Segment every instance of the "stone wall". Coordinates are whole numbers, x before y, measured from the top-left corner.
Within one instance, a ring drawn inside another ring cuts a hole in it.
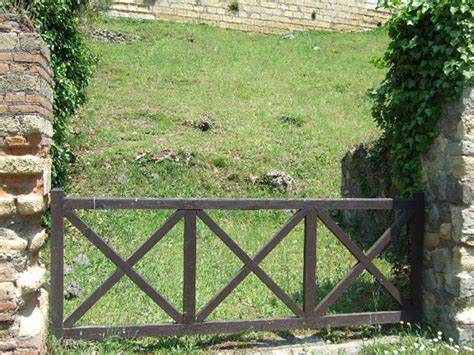
[[[460,100],[447,106],[440,121],[439,135],[427,154],[422,158],[426,205],[425,245],[423,283],[424,314],[427,320],[448,336],[461,340],[472,340],[474,329],[474,207],[473,201],[474,177],[474,89],[466,88]],[[372,166],[366,147],[360,146],[355,148],[344,157],[342,163],[342,196],[347,197],[396,197],[397,193],[390,187],[389,174],[380,174],[381,166]],[[359,211],[352,212],[346,211],[342,216],[343,223],[360,234],[372,239],[374,232],[374,220],[377,228],[385,228],[394,217],[389,214],[383,214]],[[381,233],[377,229],[374,234]],[[386,159],[385,164],[391,164]]]
[[[0,20],[0,351],[44,351],[47,313],[47,293],[42,287],[45,275],[45,268],[39,257],[39,252],[47,237],[46,233],[41,224],[42,214],[47,206],[50,181],[51,162],[49,156],[52,133],[52,76],[49,51],[39,35],[35,33],[29,20],[13,16],[2,16]]]
[[[192,22],[205,23],[221,27],[253,32],[270,33],[279,33],[297,30],[323,30],[356,31],[375,28],[384,23],[389,18],[389,12],[376,8],[377,0],[232,0],[114,0],[113,4],[109,13],[116,16],[122,16],[146,19],[155,19],[174,20],[180,22]],[[231,10],[231,4],[238,4],[238,10]]]
[[[448,335],[462,340],[473,339],[474,321],[474,207],[472,201],[472,193],[474,186],[474,90],[467,87],[461,100],[448,106],[443,114],[440,124],[440,134],[428,153],[423,159],[424,181],[426,185],[427,223],[425,230],[424,307],[427,319],[435,323]]]

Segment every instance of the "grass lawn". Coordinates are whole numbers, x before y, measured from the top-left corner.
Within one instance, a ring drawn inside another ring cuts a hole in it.
[[[379,85],[385,72],[370,65],[371,58],[382,55],[387,45],[386,32],[346,33],[307,32],[297,33],[293,39],[280,35],[255,35],[198,25],[102,18],[92,26],[140,36],[140,40],[127,45],[91,41],[90,45],[100,58],[97,73],[88,91],[89,101],[72,123],[76,133],[71,143],[79,155],[67,194],[83,196],[211,197],[338,197],[340,193],[340,160],[353,144],[374,139],[378,133],[371,118],[368,90]],[[125,258],[130,256],[164,221],[173,211],[94,211],[80,214]],[[124,278],[79,321],[77,325],[122,324],[170,321],[168,317],[130,281]],[[158,245],[137,264],[136,269],[176,307],[181,309],[183,227],[181,222]],[[202,223],[198,223],[197,307],[201,307],[237,273],[242,264]],[[112,264],[94,248],[74,228],[68,228],[66,243],[66,264],[74,271],[65,277],[66,288],[74,280],[82,286],[81,297],[65,301],[66,316],[73,310],[115,270]],[[212,216],[245,251],[253,256],[291,216],[290,211],[210,212]],[[292,316],[292,313],[254,275],[250,275],[207,319],[233,319]],[[301,224],[260,264],[279,285],[301,305],[303,258],[303,224]],[[322,299],[354,264],[355,258],[319,223],[318,260],[318,300]],[[369,274],[364,274],[329,311],[335,313],[375,310],[392,307],[387,296]],[[220,336],[172,338],[120,342],[120,349],[157,351],[167,349],[187,351],[222,340]],[[283,170],[295,179],[295,189],[283,194],[263,184],[262,177],[272,169]],[[115,349],[112,343],[71,343],[65,348],[71,349]],[[204,132],[192,126],[204,117],[212,122],[213,128]],[[389,275],[392,267],[381,258],[375,263]],[[178,159],[158,160],[167,152],[176,153]],[[81,254],[87,256],[88,262],[72,263]]]

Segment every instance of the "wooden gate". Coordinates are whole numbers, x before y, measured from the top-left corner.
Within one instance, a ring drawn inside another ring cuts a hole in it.
[[[64,197],[63,190],[55,189],[52,194],[51,317],[54,334],[60,338],[97,339],[112,335],[126,337],[163,336],[242,332],[249,330],[266,331],[397,323],[401,320],[415,322],[420,319],[421,303],[421,283],[423,250],[424,204],[423,194],[418,192],[413,199],[187,199],[97,198],[80,198]],[[65,320],[63,303],[64,281],[64,222],[65,218],[73,225],[117,267],[116,271],[73,312]],[[91,210],[95,209],[161,209],[176,210],[170,218],[141,246],[126,261],[78,216],[75,210]],[[111,288],[123,277],[127,276],[175,321],[168,323],[118,326],[75,326],[76,322]],[[184,261],[183,310],[178,310],[170,303],[134,269],[134,265],[147,253],[182,219],[184,219]],[[196,224],[198,218],[245,264],[232,280],[223,288],[201,309],[196,309],[196,247],[197,241]],[[205,211],[214,209],[225,210],[297,210],[288,221],[254,257],[248,255]],[[250,273],[254,273],[293,313],[294,317],[285,318],[205,321],[213,311]],[[279,287],[259,265],[296,225],[304,221],[304,259],[303,308]],[[316,304],[317,221],[322,222],[358,261],[347,274],[322,301]],[[325,315],[328,309],[349,286],[365,269],[372,274],[400,306],[401,310],[330,315]],[[401,214],[365,254],[329,215],[330,209],[389,210],[401,210]],[[373,260],[391,243],[408,223],[411,223],[410,234],[411,258],[411,295],[405,298],[389,279],[373,264]]]

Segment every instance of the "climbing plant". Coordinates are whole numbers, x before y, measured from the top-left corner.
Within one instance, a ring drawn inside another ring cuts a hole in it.
[[[377,124],[383,131],[382,141],[388,146],[393,163],[392,170],[393,182],[398,190],[406,196],[422,188],[422,179],[420,155],[426,152],[438,134],[438,123],[444,106],[450,101],[457,99],[465,86],[473,76],[474,46],[473,48],[474,6],[471,0],[410,0],[403,2],[399,0],[384,0],[382,4],[396,9],[395,14],[388,23],[388,33],[391,41],[382,62],[388,69],[386,77],[381,86],[373,92],[373,115]]]

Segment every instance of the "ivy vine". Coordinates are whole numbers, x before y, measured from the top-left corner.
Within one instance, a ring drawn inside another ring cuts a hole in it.
[[[409,0],[403,4],[401,0],[385,0],[382,5],[398,8],[388,24],[388,33],[391,41],[382,61],[388,72],[381,86],[372,93],[374,101],[373,112],[374,119],[383,132],[382,139],[389,149],[393,163],[392,170],[393,182],[398,191],[404,195],[409,195],[422,189],[422,173],[420,155],[427,152],[439,132],[438,123],[444,107],[448,102],[458,99],[466,85],[473,76],[474,49],[473,45],[474,7],[472,0]]]

